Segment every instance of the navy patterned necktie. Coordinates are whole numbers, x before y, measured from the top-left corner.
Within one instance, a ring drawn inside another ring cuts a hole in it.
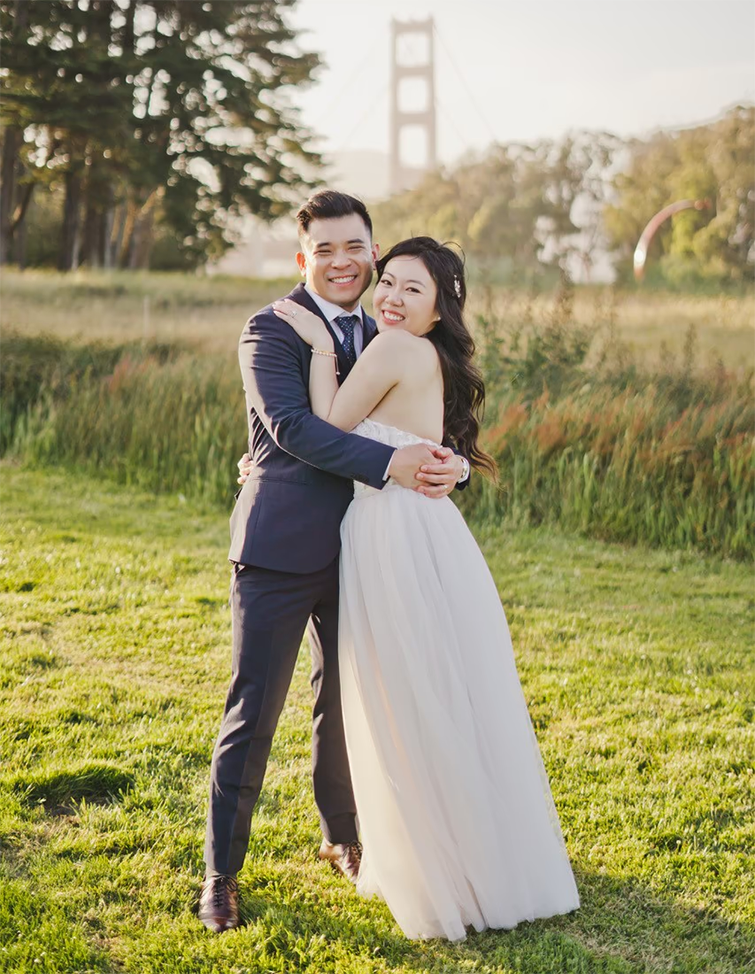
[[[335,323],[339,326],[343,335],[342,346],[348,360],[352,366],[355,362],[357,357],[356,352],[354,336],[355,326],[361,322],[359,315],[343,315],[334,319]]]

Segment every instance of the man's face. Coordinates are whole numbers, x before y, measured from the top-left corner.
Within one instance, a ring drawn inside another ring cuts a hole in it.
[[[342,217],[313,220],[302,238],[302,252],[297,253],[297,263],[306,280],[307,285],[319,296],[349,311],[354,311],[371,281],[374,263],[378,256],[378,247],[373,245],[366,225],[357,213]]]

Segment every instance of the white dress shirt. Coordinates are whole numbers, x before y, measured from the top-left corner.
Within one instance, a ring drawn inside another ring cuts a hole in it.
[[[357,316],[359,320],[354,329],[354,345],[356,356],[360,355],[364,347],[364,334],[363,309],[359,303],[355,310],[350,312],[324,299],[313,291],[305,284],[305,290],[316,304],[331,326],[340,342],[343,342],[344,336],[340,326],[336,323],[335,319],[341,316],[350,315]]]

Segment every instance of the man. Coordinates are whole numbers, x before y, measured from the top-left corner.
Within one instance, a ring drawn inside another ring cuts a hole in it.
[[[308,624],[313,666],[310,680],[315,694],[313,717],[313,783],[324,838],[319,855],[355,883],[360,860],[355,808],[342,724],[337,650],[339,525],[352,497],[353,479],[380,489],[388,479],[433,496],[443,496],[469,473],[468,462],[448,449],[419,444],[398,450],[339,430],[312,415],[307,393],[312,350],[267,307],[248,320],[240,340],[239,357],[249,419],[251,471],[238,495],[231,521],[233,655],[231,684],[213,757],[205,850],[206,874],[200,898],[199,918],[216,933],[239,925],[237,876],[247,851],[253,809],[260,792],[273,736],[288,691],[303,633]],[[311,198],[297,213],[301,249],[296,260],[305,280],[288,297],[322,317],[334,335],[341,382],[376,331],[375,322],[366,315],[358,302],[369,285],[379,249],[372,242],[372,224],[364,204],[350,196],[324,190]]]

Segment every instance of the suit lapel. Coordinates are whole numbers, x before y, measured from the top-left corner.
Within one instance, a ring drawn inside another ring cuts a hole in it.
[[[363,349],[366,348],[369,343],[378,334],[375,320],[363,312],[363,328],[364,340]]]

